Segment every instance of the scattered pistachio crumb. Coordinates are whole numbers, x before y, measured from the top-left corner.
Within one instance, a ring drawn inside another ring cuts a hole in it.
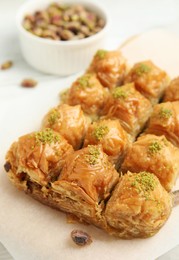
[[[105,50],[98,50],[95,56],[101,59],[105,58],[105,57],[107,53],[107,51]]]
[[[94,135],[97,140],[99,141],[109,132],[109,128],[108,127],[104,125],[104,127],[102,124],[101,126],[97,126],[94,131]]]
[[[91,145],[89,145],[88,148],[88,154],[86,156],[86,161],[91,165],[95,165],[97,163],[100,153],[99,148],[95,146]]]
[[[48,121],[48,122],[50,125],[54,125],[57,121],[57,120],[59,117],[59,111],[58,113],[57,109],[52,109],[49,116]]]
[[[86,74],[84,75],[77,80],[78,85],[82,88],[91,87],[90,80],[91,74]]]
[[[147,73],[151,71],[151,68],[147,65],[143,63],[139,64],[135,70],[135,72],[138,76],[142,76],[140,75]]]
[[[121,87],[116,87],[113,92],[112,94],[115,99],[121,98],[124,99],[127,97],[127,94],[125,90]]]
[[[36,144],[41,144],[39,143],[46,144],[46,143],[51,144],[53,142],[55,143],[59,141],[60,141],[60,139],[59,135],[56,134],[52,129],[48,128],[47,129],[35,133],[35,140]]]
[[[162,108],[161,108],[159,112],[159,117],[163,119],[169,119],[172,115],[172,111],[170,109]]]
[[[28,78],[23,80],[22,81],[20,85],[23,87],[29,88],[34,87],[36,86],[38,82],[37,81],[33,79]]]
[[[149,154],[153,155],[157,153],[158,152],[160,152],[163,147],[162,147],[161,143],[158,142],[158,141],[154,141],[151,143],[150,144],[148,148],[148,150]]]
[[[0,69],[2,70],[6,70],[12,67],[13,63],[13,62],[9,60],[10,61],[5,61],[5,62],[1,64]]]
[[[132,183],[131,182],[131,187],[134,187],[138,193],[142,193],[146,200],[150,199],[150,192],[154,190],[157,184],[157,183],[153,174],[144,171],[134,175],[134,179]]]

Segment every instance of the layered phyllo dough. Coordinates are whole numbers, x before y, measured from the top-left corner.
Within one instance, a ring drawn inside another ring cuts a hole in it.
[[[168,85],[169,83],[169,78],[166,73],[155,65],[150,61],[141,61],[143,62],[136,63],[129,72],[125,79],[125,83],[134,82],[136,89],[143,95],[148,99],[150,100],[152,104],[156,104],[161,98],[163,95],[164,91]]]
[[[101,119],[101,120],[94,122],[89,126],[84,142],[84,146],[93,145],[98,145],[98,144],[102,145],[102,148],[105,153],[109,156],[109,160],[114,164],[115,164],[117,169],[123,159],[127,149],[131,143],[130,140],[129,136],[126,132],[122,127],[118,119]]]
[[[27,179],[30,179],[31,181],[41,185],[47,185],[51,181],[57,178],[64,164],[64,160],[67,155],[73,153],[73,147],[65,140],[63,136],[56,132],[51,129],[44,129],[43,131],[35,132],[25,135],[19,138],[17,142],[13,143],[11,147],[6,156],[6,161],[5,168],[7,171],[11,180],[20,187],[26,184]]]
[[[179,149],[174,146],[163,136],[157,136],[148,134],[140,137],[133,144],[127,153],[121,168],[122,172],[125,173],[128,171],[134,172],[147,171],[155,174],[158,178],[163,186],[167,191],[171,191],[175,183],[178,176],[179,170]]]
[[[170,83],[165,92],[163,102],[172,101],[179,101],[179,77],[178,77],[174,79],[170,82]]]
[[[119,51],[114,51],[98,50],[94,57],[90,66],[88,70],[88,72],[93,73],[95,73],[97,77],[103,86],[112,89],[117,86],[122,84],[125,77],[127,68],[125,59]]]
[[[111,51],[99,50],[95,55],[86,73],[77,79],[68,90],[62,94],[60,104],[49,111],[44,117],[39,131],[24,135],[14,142],[7,153],[4,167],[7,174],[12,183],[27,194],[44,204],[67,213],[77,221],[96,225],[108,233],[124,239],[152,237],[162,227],[170,215],[172,207],[178,204],[178,191],[172,193],[179,171],[179,121],[178,78],[172,81],[166,91],[169,81],[167,74],[156,66],[150,61],[137,62],[129,72],[125,60],[119,51]],[[165,103],[155,104],[163,98],[163,93]]]
[[[57,181],[52,184],[52,190],[61,196],[64,200],[63,205],[65,211],[70,212],[74,214],[78,217],[99,226],[100,225],[104,225],[101,213],[104,207],[104,201],[110,197],[110,193],[113,188],[118,181],[119,175],[112,164],[109,162],[108,157],[103,151],[101,147],[97,146],[89,145],[89,146],[80,150],[76,151],[72,154],[66,157],[64,166],[62,171]]]
[[[89,123],[89,118],[86,117],[80,105],[72,106],[70,106],[66,104],[62,104],[52,109],[48,112],[44,118],[42,126],[42,128],[50,128],[60,133],[68,142],[68,143],[72,145],[75,150],[81,148],[83,141]]]
[[[107,203],[105,213],[105,215],[108,225],[115,228],[109,232],[116,234],[118,237],[130,239],[133,238],[144,238],[153,236],[164,225],[170,214],[172,209],[172,198],[170,194],[163,188],[158,179],[154,174],[147,172],[142,172],[136,173],[126,172],[128,173],[121,177],[118,184],[114,190],[111,197]]]
[[[149,100],[144,97],[141,93],[136,90],[133,83],[130,83],[114,89],[110,95],[106,104],[103,111],[105,118],[117,118],[120,122],[122,126],[126,131],[129,134],[134,138],[141,132],[147,121],[152,111],[152,106]]]
[[[79,78],[74,82],[69,90],[67,99],[67,103],[70,105],[78,105],[80,104],[83,110],[86,114],[92,115],[99,114],[103,108],[107,100],[108,92],[106,88],[104,88],[96,77],[95,74],[90,74],[88,73]]]
[[[176,146],[179,147],[179,101],[174,101],[176,102],[168,102],[155,105],[154,108],[152,115],[151,115],[147,129],[146,128],[145,133],[148,133],[158,135],[165,135],[166,138]]]

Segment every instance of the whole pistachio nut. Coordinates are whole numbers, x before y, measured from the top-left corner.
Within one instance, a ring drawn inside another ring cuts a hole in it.
[[[25,16],[23,21],[23,25],[25,29],[39,37],[41,37],[56,40],[65,40],[65,41],[69,40],[82,39],[90,36],[100,31],[104,27],[105,23],[103,19],[93,12],[87,9],[83,5],[77,4],[68,5],[64,5],[57,3],[52,3],[44,10],[38,10],[33,14]]]
[[[20,84],[22,87],[31,88],[36,86],[38,82],[36,80],[29,78],[25,78],[27,79],[23,79]]]
[[[60,35],[62,40],[69,40],[73,39],[74,35],[74,33],[69,30],[63,30]]]
[[[12,67],[13,63],[13,62],[9,60],[10,61],[5,61],[5,62],[1,64],[0,69],[2,70],[6,70]]]

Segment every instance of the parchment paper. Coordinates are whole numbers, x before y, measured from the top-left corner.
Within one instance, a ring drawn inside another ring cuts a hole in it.
[[[5,154],[11,143],[16,140],[19,136],[38,129],[42,118],[48,110],[59,102],[58,95],[61,88],[69,86],[69,82],[61,79],[58,84],[51,89],[48,85],[41,86],[36,90],[28,95],[24,95],[18,98],[8,100],[0,103],[0,240],[16,260],[77,260],[81,259],[90,260],[97,260],[101,259],[106,260],[116,259],[135,260],[152,260],[179,244],[179,207],[174,209],[169,219],[164,227],[153,237],[148,239],[120,240],[110,236],[103,231],[90,225],[74,224],[67,224],[65,214],[52,209],[34,200],[12,186],[7,178],[3,167]],[[150,44],[157,55],[164,58],[164,49],[155,47],[155,42],[157,42],[156,46],[159,46],[158,39],[168,40],[168,33],[164,31],[152,34],[155,40],[155,41],[150,38],[147,32],[142,38],[143,45],[139,45],[143,53],[150,49],[144,38],[150,39]],[[78,228],[87,232],[92,236],[93,242],[92,244],[83,248],[80,248],[73,244],[70,237],[70,233],[74,228]],[[170,56],[169,63],[172,59],[179,68],[179,64],[178,55],[176,60],[176,53],[179,52],[179,46],[173,50],[171,44],[166,51],[166,59],[168,59],[168,51],[170,51]],[[135,48],[125,49],[133,43],[131,41],[124,47],[129,59],[131,53],[138,53],[139,49],[135,52]],[[179,188],[179,181],[175,187],[175,189]],[[175,45],[174,37],[172,42]],[[131,62],[133,61],[133,57],[131,57]],[[140,60],[140,54],[138,60]]]

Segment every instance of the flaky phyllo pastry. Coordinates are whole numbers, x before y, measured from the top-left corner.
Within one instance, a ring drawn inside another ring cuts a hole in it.
[[[102,150],[100,146],[89,145],[89,146],[80,150],[75,152],[66,158],[65,164],[61,173],[57,181],[52,184],[52,190],[64,198],[64,206],[66,210],[87,221],[88,222],[98,225],[102,222],[101,225],[103,225],[102,217],[101,213],[104,207],[104,201],[109,198],[111,190],[113,189],[119,178],[119,175],[112,164],[109,162],[108,157]]]
[[[152,104],[156,104],[160,99],[162,97],[165,90],[169,82],[169,78],[166,73],[153,64],[153,62],[149,61],[145,61],[135,64],[133,67],[129,72],[125,80],[126,83],[133,82],[134,82],[136,89],[143,95],[148,99],[150,100]]]
[[[16,183],[16,178],[26,182],[27,177],[33,182],[37,183],[40,185],[44,186],[48,185],[49,181],[57,178],[64,164],[64,160],[66,155],[73,152],[73,148],[59,133],[55,132],[51,129],[48,128],[43,131],[31,133],[23,136],[19,138],[17,142],[13,143],[6,157],[8,162],[5,167],[10,167],[11,171],[9,173],[12,180]]]
[[[60,133],[68,142],[68,143],[72,145],[75,150],[81,148],[87,129],[88,125],[90,122],[89,118],[86,117],[80,105],[72,106],[70,106],[66,104],[62,104],[58,106],[51,109],[44,118],[42,126],[42,128],[50,128]]]
[[[157,177],[150,173],[146,172],[135,173],[127,172],[128,173],[121,177],[113,193],[106,206],[105,215],[107,222],[110,226],[115,229],[110,231],[116,233],[118,229],[118,235],[124,238],[143,237],[148,237],[154,235],[163,225],[168,218],[171,212],[172,206],[172,199],[170,195],[162,186],[159,181]]]
[[[135,172],[147,171],[155,174],[158,178],[163,186],[167,191],[171,191],[174,185],[179,173],[179,149],[174,146],[163,136],[157,136],[148,134],[140,137],[133,144],[128,151],[125,158],[121,168],[122,172],[124,173],[128,171]]]
[[[89,127],[85,137],[84,144],[84,146],[88,146],[90,144],[94,145],[98,145],[101,144],[104,152],[108,155],[108,159],[118,168],[123,159],[127,149],[130,145],[131,144],[130,137],[122,127],[118,119],[102,119],[92,123]]]
[[[90,73],[95,73],[98,79],[104,87],[106,87],[110,89],[114,88],[119,85],[121,85],[124,80],[127,70],[126,62],[124,58],[119,51],[111,51],[99,50],[94,57],[87,71]]]
[[[140,133],[149,117],[151,113],[152,109],[151,103],[141,94],[135,88],[134,84],[130,83],[119,87],[116,87],[111,93],[108,98],[108,101],[105,106],[103,110],[103,115],[107,118],[117,118],[126,132],[132,136],[132,138],[134,138]]]
[[[179,101],[174,101],[176,102],[171,102],[161,103],[154,106],[153,112],[150,118],[148,126],[145,132],[145,133],[149,133],[157,135],[165,135],[166,138],[172,143],[176,146],[179,147]]]
[[[165,92],[163,102],[172,101],[179,101],[179,77],[178,77],[174,79],[170,82],[170,83],[168,87]]]
[[[67,103],[70,105],[81,105],[81,107],[86,114],[97,115],[99,115],[101,110],[102,110],[107,100],[108,93],[108,89],[104,88],[101,84],[97,78],[95,74],[90,74],[88,73],[79,78],[74,82],[69,90],[69,91],[67,99]]]
[[[95,55],[89,67],[84,74],[75,81],[63,96],[62,103],[48,111],[42,121],[41,127],[38,131],[21,136],[17,141],[13,143],[7,153],[4,167],[11,182],[18,188],[24,191],[37,200],[56,209],[72,214],[78,221],[93,224],[111,234],[124,239],[152,237],[164,225],[170,214],[175,203],[173,189],[179,173],[179,102],[174,97],[173,93],[177,90],[178,79],[173,80],[169,85],[169,76],[150,61],[139,62],[130,69],[119,51],[111,51],[99,50]],[[167,102],[158,104],[162,99]]]

